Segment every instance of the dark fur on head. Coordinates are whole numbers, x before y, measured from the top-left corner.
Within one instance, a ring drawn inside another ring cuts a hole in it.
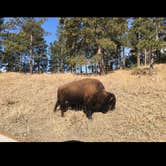
[[[93,110],[96,112],[101,112],[105,113],[109,111],[110,110],[114,110],[115,108],[116,102],[116,98],[114,94],[106,91],[104,90],[106,89],[99,91],[96,93],[91,101],[91,105],[93,106]]]
[[[110,107],[108,107],[112,110],[116,109],[115,108],[116,102],[116,98],[114,94],[113,93],[109,93],[109,98],[108,103]]]

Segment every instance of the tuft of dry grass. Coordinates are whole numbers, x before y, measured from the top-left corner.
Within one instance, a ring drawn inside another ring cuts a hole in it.
[[[28,74],[10,73],[0,73],[0,131],[20,141],[29,142],[58,142],[70,140],[76,140],[92,142],[119,142],[123,141],[128,142],[161,142],[166,141],[166,64],[161,64],[156,66],[155,64],[156,74],[152,75],[132,75],[133,70],[119,70],[107,75],[97,76],[94,75],[84,76],[69,74],[36,74],[32,75]],[[99,79],[104,85],[107,90],[113,92],[117,98],[116,110],[112,112],[111,111],[106,114],[98,113],[93,113],[93,120],[88,120],[82,111],[77,111],[67,110],[63,119],[60,115],[60,111],[53,112],[54,105],[56,101],[56,93],[59,86],[72,81],[82,79],[87,77]]]
[[[154,69],[153,70],[151,74],[149,67],[141,66],[138,68],[136,68],[132,70],[131,74],[134,75],[150,75],[154,74],[152,75],[157,74],[157,69],[156,68]]]

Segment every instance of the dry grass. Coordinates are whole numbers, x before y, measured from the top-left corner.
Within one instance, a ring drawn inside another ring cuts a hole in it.
[[[78,76],[70,74],[43,74],[39,75],[35,74],[34,75],[13,73],[0,73],[0,131],[20,141],[31,142],[48,142],[73,140],[103,142],[108,141],[115,142],[124,141],[128,142],[132,141],[136,142],[161,141],[166,141],[166,65],[161,64],[155,66],[157,72],[158,73],[152,76],[144,75],[132,75],[132,70],[121,71],[123,70],[116,71],[104,76]],[[81,79],[86,77],[96,78],[102,81],[108,91],[115,93],[117,100],[116,110],[113,112],[109,112],[106,114],[98,113],[94,113],[92,121],[88,120],[82,111],[78,111],[78,112],[70,110],[66,112],[64,119],[60,115],[60,111],[53,113],[53,108],[56,101],[56,92],[58,87],[63,84],[72,81]]]

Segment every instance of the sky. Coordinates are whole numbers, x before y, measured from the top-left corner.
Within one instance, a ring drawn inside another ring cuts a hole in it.
[[[48,17],[47,20],[42,26],[45,30],[46,32],[50,32],[51,34],[52,35],[45,36],[45,39],[48,45],[51,43],[49,42],[52,42],[56,40],[57,38],[56,34],[57,30],[58,22],[58,17]]]

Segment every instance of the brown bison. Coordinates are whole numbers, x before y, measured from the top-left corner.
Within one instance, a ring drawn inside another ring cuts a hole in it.
[[[68,107],[77,107],[77,109],[80,105],[82,107],[84,112],[89,119],[92,119],[92,113],[95,112],[101,112],[106,113],[109,109],[113,110],[115,108],[116,100],[115,95],[111,93],[106,91],[103,85],[99,80],[95,79],[86,78],[78,81],[74,81],[70,83],[64,85],[58,88],[57,96],[57,100],[54,110],[55,112],[57,108],[60,104],[61,114],[62,118],[64,116],[64,112],[67,111]]]

